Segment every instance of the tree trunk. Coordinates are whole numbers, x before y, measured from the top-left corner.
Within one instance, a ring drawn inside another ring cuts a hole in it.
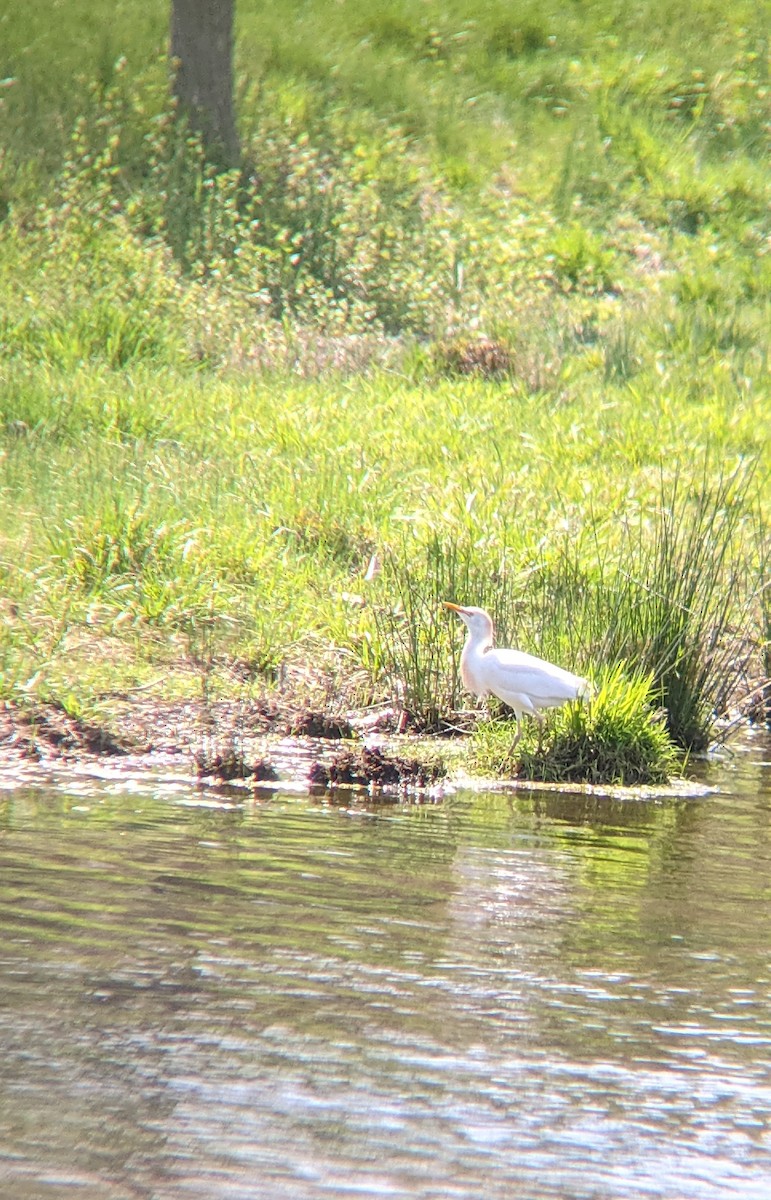
[[[234,0],[172,0],[171,13],[170,49],[175,68],[173,89],[182,113],[186,116],[192,129],[201,135],[207,154],[212,160],[226,167],[238,165],[240,152],[233,107],[233,73],[232,68]]]

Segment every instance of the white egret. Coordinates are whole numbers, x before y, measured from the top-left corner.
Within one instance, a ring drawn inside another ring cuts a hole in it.
[[[539,744],[542,733],[544,718],[540,709],[560,706],[569,701],[590,696],[592,688],[589,681],[533,655],[511,648],[493,648],[494,630],[492,619],[484,609],[473,606],[464,607],[445,601],[444,606],[457,614],[467,626],[468,634],[462,651],[460,663],[462,681],[467,690],[481,698],[493,694],[514,710],[518,729],[512,744],[512,750],[520,740],[522,716],[527,713],[539,723]]]

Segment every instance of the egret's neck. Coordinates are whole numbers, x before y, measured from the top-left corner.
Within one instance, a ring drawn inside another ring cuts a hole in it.
[[[486,652],[492,647],[493,641],[493,637],[492,632],[473,632],[469,629],[463,651],[467,654],[481,654]]]
[[[467,637],[461,655],[460,665],[462,678],[465,688],[477,696],[487,695],[488,687],[483,667],[483,656],[492,648],[492,631],[474,631],[468,630]]]

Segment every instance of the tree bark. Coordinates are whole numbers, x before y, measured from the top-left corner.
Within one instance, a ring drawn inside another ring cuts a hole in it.
[[[171,9],[170,47],[174,70],[173,90],[180,108],[194,131],[200,134],[207,154],[212,160],[226,167],[236,166],[241,156],[233,109],[233,32],[235,0],[172,0]]]

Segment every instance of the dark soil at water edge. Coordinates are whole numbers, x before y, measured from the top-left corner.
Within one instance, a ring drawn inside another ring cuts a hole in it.
[[[289,761],[289,776],[315,786],[432,786],[448,773],[438,756],[431,760],[387,749],[364,746],[361,738],[370,733],[396,733],[401,715],[388,708],[349,717],[329,715],[311,708],[280,704],[265,698],[247,702],[145,702],[127,707],[109,728],[74,717],[51,705],[26,711],[10,703],[0,709],[0,770],[11,770],[22,762],[67,763],[123,758],[144,761],[150,766],[159,762],[188,763],[199,777],[264,784],[287,779],[287,770],[277,769],[265,740],[280,741],[284,751],[276,756],[284,764]],[[297,742],[295,753],[287,753],[285,742]]]

